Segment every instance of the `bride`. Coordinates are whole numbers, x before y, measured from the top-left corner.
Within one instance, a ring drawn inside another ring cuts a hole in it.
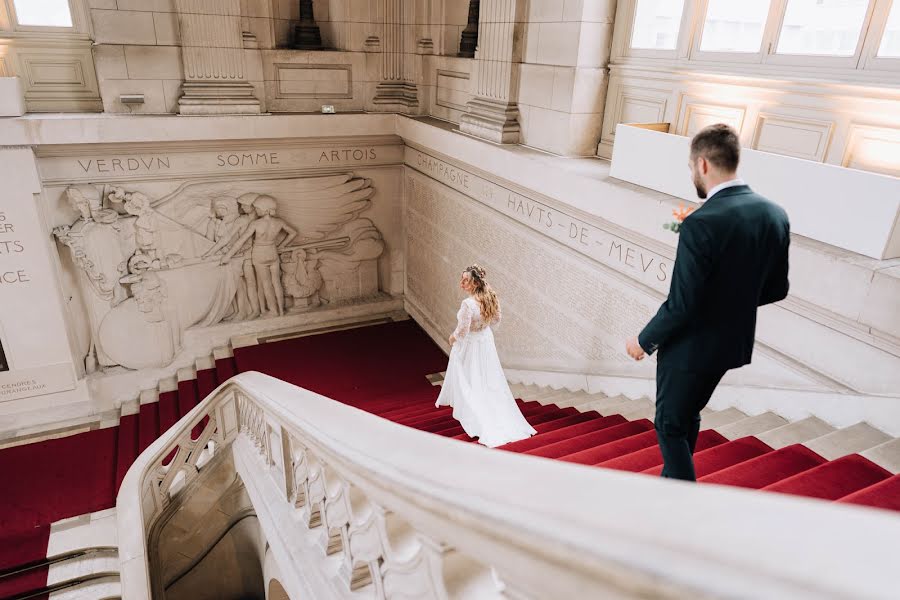
[[[501,313],[497,295],[486,280],[486,271],[476,264],[464,270],[459,285],[469,295],[463,301],[457,315],[458,325],[449,339],[452,348],[444,381],[436,406],[453,406],[453,417],[458,420],[467,434],[486,446],[495,447],[526,438],[536,433],[522,415],[509,388],[496,350],[491,326],[500,323]]]

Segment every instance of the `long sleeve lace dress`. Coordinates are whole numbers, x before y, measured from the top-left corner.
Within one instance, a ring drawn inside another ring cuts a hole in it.
[[[469,296],[462,303],[457,315],[456,342],[452,347],[443,386],[437,401],[437,406],[453,406],[453,417],[459,421],[468,435],[477,438],[484,445],[494,447],[529,437],[536,432],[522,415],[508,386],[496,349],[492,327],[500,323],[500,315],[491,323],[485,323],[482,317],[479,304],[475,298]]]

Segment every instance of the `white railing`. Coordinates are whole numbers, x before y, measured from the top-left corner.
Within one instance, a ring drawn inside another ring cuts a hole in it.
[[[675,598],[887,598],[896,593],[896,543],[900,536],[900,518],[892,513],[710,485],[693,485],[491,450],[410,429],[258,373],[245,373],[226,382],[141,455],[126,477],[117,500],[123,596],[129,600],[151,599],[147,533],[157,515],[201,469],[207,456],[230,449],[279,567],[282,586],[295,598]],[[199,439],[192,441],[189,432],[208,415],[210,420]],[[176,446],[180,450],[167,468],[161,462]]]

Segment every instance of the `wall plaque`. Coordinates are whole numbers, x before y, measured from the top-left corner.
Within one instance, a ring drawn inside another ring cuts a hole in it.
[[[10,371],[0,372],[0,403],[13,400],[71,390],[75,388],[75,378],[71,363],[60,363],[32,368]]]

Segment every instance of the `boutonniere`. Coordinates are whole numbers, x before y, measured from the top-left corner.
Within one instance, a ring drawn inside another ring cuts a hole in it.
[[[676,221],[665,223],[663,224],[663,228],[671,231],[674,233],[678,233],[683,222],[695,209],[694,207],[685,207],[682,203],[678,208],[671,211]]]

